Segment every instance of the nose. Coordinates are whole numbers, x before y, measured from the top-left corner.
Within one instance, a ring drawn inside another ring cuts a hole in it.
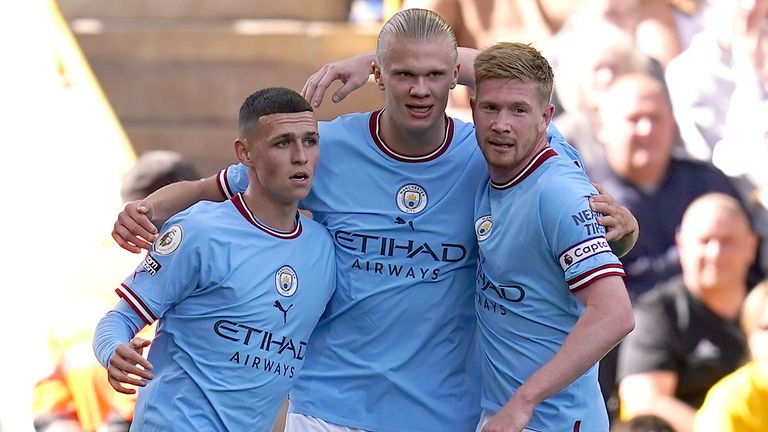
[[[707,242],[705,252],[707,257],[711,259],[717,258],[720,254],[722,249],[722,245],[720,241],[712,239]]]
[[[306,164],[308,160],[307,150],[301,141],[297,141],[293,147],[293,151],[291,152],[292,162],[293,164],[302,165]]]
[[[648,136],[652,128],[653,124],[651,119],[647,117],[642,117],[637,123],[635,130],[636,134],[642,136]]]
[[[511,126],[510,117],[506,111],[502,110],[497,113],[497,115],[491,120],[491,127],[492,131],[498,134],[507,133],[511,132]]]
[[[416,77],[414,82],[410,90],[410,95],[416,97],[424,97],[429,96],[429,88],[427,85],[426,77]]]

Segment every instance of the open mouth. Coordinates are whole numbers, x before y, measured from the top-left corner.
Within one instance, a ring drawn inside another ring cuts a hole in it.
[[[421,105],[406,105],[410,112],[417,115],[426,115],[430,113],[432,109],[432,105],[425,106]]]
[[[290,177],[293,180],[297,180],[302,181],[307,180],[309,179],[309,175],[306,173],[298,173]]]
[[[489,140],[488,143],[493,146],[496,147],[506,148],[510,148],[515,147],[513,143],[495,141],[493,140]]]

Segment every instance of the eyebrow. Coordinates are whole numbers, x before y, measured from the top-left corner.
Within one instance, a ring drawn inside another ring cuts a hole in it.
[[[298,135],[298,134],[291,132],[287,132],[273,137],[273,140],[292,138]],[[319,137],[319,133],[317,132],[310,132],[302,135],[302,137],[306,138],[307,137]]]

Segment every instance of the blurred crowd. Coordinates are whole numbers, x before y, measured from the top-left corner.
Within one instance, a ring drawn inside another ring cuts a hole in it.
[[[401,2],[353,0],[349,21],[383,21],[391,8],[423,7],[437,11],[452,25],[460,46],[482,48],[498,41],[529,42],[544,52],[556,70],[555,124],[583,156],[589,177],[634,213],[640,225],[639,241],[623,260],[638,328],[601,363],[601,385],[618,431],[768,431],[768,285],[763,281],[768,273],[768,19],[768,0],[405,0]],[[37,430],[118,430],[130,421],[130,408],[108,391],[103,375],[90,350],[91,327],[112,303],[111,290],[139,259],[106,242],[100,272],[77,284],[78,292],[65,292],[61,299],[89,312],[76,321],[64,316],[51,333],[51,350],[56,368],[38,385],[35,409]],[[156,154],[142,159],[126,182],[126,200],[137,199],[171,180],[150,183],[165,174],[177,180],[196,178],[196,174],[175,155]],[[449,115],[469,120],[469,89],[455,89],[448,109]]]

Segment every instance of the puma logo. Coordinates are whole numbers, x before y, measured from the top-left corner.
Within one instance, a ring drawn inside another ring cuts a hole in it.
[[[282,312],[284,319],[284,324],[287,323],[287,314],[289,310],[293,307],[293,304],[289,305],[287,309],[281,304],[279,300],[276,300],[273,305],[273,307],[277,308],[278,310]]]

